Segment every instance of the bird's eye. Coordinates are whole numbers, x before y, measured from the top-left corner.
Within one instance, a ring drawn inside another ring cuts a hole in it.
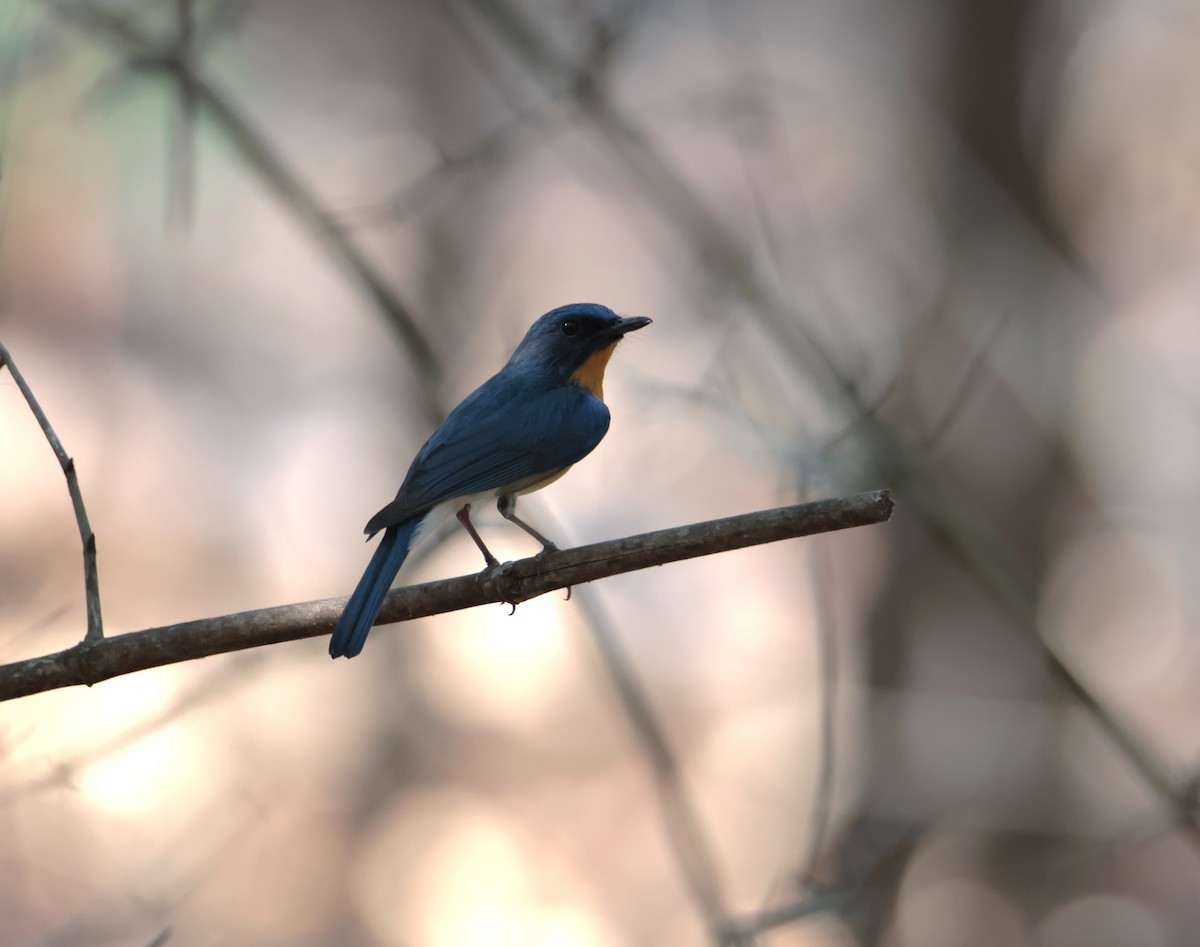
[[[572,338],[578,336],[581,328],[578,320],[574,319],[566,319],[560,325],[560,330],[565,337]]]

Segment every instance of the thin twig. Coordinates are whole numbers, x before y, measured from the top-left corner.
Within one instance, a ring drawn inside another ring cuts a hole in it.
[[[781,906],[767,909],[726,923],[724,930],[725,942],[744,943],[753,943],[755,938],[777,928],[787,926],[816,914],[826,913],[842,916],[854,899],[852,894],[836,892],[816,892]]]
[[[550,591],[671,562],[786,539],[886,521],[894,508],[889,492],[884,490],[698,523],[545,554],[505,564],[481,573],[393,590],[385,600],[376,623],[397,622],[492,603],[518,603]],[[97,641],[89,641],[57,653],[0,666],[0,701],[69,686],[89,685],[131,672],[234,651],[329,634],[344,607],[346,599],[336,598],[244,612],[129,633]]]
[[[316,239],[331,260],[351,275],[400,337],[421,379],[420,390],[426,395],[425,413],[437,422],[445,415],[434,396],[441,373],[440,360],[408,307],[355,244],[288,163],[243,114],[238,106],[199,71],[199,66],[180,57],[172,44],[163,49],[132,20],[93,6],[51,2],[48,7],[65,22],[102,41],[127,57],[131,67],[147,73],[160,72],[168,81],[185,83],[196,103],[274,195]]]
[[[995,322],[982,342],[978,345],[965,366],[947,401],[940,418],[933,422],[924,437],[924,443],[931,449],[939,445],[947,432],[956,421],[969,401],[971,395],[980,382],[986,358],[1012,319],[1015,310],[1010,309],[1005,312]]]
[[[151,735],[195,712],[227,698],[234,689],[257,677],[269,662],[262,660],[272,653],[261,651],[240,656],[236,661],[213,668],[211,673],[197,675],[174,694],[170,703],[152,714],[138,718],[131,726],[116,734],[87,744],[71,755],[39,760],[39,771],[27,776],[15,771],[20,768],[8,763],[5,782],[0,787],[0,811],[32,795],[54,787],[71,786],[83,770],[115,755]]]
[[[4,346],[0,344],[0,368],[7,366],[57,458],[65,476],[82,542],[83,552],[87,626],[83,642],[88,646],[100,643],[103,638],[103,627],[97,566],[96,539],[90,525],[76,473],[74,459],[69,456],[27,383]]]
[[[717,862],[701,826],[700,818],[687,792],[679,765],[654,711],[649,695],[618,638],[612,621],[598,600],[585,589],[578,597],[586,614],[590,638],[649,765],[658,794],[668,838],[682,873],[708,926],[713,942],[718,945],[729,942],[725,932],[728,914],[717,868]]]
[[[561,106],[556,110],[554,100],[520,111],[504,123],[457,152],[441,149],[438,162],[406,183],[389,197],[347,208],[337,215],[342,228],[351,229],[399,222],[419,211],[436,196],[440,187],[471,170],[509,155],[516,150],[522,135],[542,134],[552,130],[554,124],[562,121]]]
[[[195,184],[195,143],[196,97],[193,83],[195,52],[194,48],[195,22],[192,0],[176,0],[177,34],[173,52],[179,64],[176,76],[178,107],[172,144],[172,164],[169,194],[168,219],[185,231],[189,229],[193,219]]]
[[[811,828],[806,857],[801,860],[801,879],[811,884],[817,863],[826,844],[832,813],[832,800],[836,763],[836,727],[838,662],[837,631],[832,603],[832,565],[822,551],[813,549],[811,567],[816,615],[816,641],[819,669],[819,728],[818,773],[811,814]]]

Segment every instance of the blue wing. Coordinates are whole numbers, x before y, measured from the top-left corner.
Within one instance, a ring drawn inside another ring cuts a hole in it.
[[[501,373],[484,384],[454,409],[416,456],[395,500],[372,518],[365,530],[371,534],[448,500],[504,488],[537,475],[557,473],[586,456],[601,440],[609,428],[609,411],[602,401],[576,385],[545,387],[529,385],[530,380]]]

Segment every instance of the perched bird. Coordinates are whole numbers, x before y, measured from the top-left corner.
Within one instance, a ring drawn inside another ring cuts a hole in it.
[[[331,657],[353,657],[360,652],[390,586],[413,545],[454,513],[479,548],[489,568],[498,564],[469,519],[472,505],[495,500],[500,513],[551,550],[555,545],[515,515],[517,497],[552,483],[596,447],[609,428],[610,414],[602,399],[602,378],[611,355],[625,334],[650,324],[650,318],[621,317],[603,305],[584,303],[558,307],[535,321],[504,367],[460,403],[417,453],[395,499],[371,518],[364,529],[369,538],[383,529],[383,538],[333,632],[329,649]]]

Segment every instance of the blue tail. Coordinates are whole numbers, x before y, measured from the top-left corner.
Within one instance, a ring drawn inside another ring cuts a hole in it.
[[[366,570],[348,601],[344,611],[333,632],[329,647],[330,656],[334,658],[341,656],[352,658],[360,653],[381,606],[384,598],[408,554],[413,535],[422,518],[417,516],[398,524],[388,527]]]

